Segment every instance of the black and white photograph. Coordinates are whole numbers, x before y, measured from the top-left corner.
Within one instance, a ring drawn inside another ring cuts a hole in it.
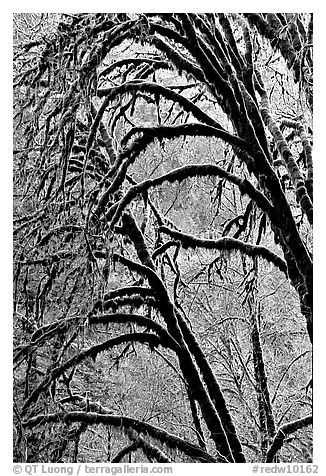
[[[25,470],[43,464],[54,473],[87,464],[97,468],[124,468],[124,472],[153,472],[172,474],[176,463],[200,464],[221,463],[251,463],[247,474],[259,474],[263,468],[289,468],[298,473],[318,473],[313,454],[312,404],[313,390],[313,260],[313,103],[317,101],[313,92],[313,13],[147,13],[13,13],[13,55],[12,232],[13,240],[12,277],[13,389],[12,458],[15,474],[44,474]]]

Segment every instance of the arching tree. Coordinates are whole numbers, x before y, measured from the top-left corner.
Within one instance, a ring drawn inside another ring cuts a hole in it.
[[[149,461],[243,462],[247,461],[308,461],[310,448],[310,401],[303,386],[310,379],[310,343],[312,339],[312,267],[311,234],[313,217],[312,166],[312,14],[122,14],[35,15],[16,15],[14,103],[14,210],[15,444],[15,459],[31,461],[60,461],[95,460],[82,441],[96,424],[103,449],[97,460],[119,461],[133,452],[142,452]],[[144,413],[144,387],[151,397],[157,394],[161,400]],[[132,369],[139,388],[132,387]],[[155,378],[162,383],[153,390]]]

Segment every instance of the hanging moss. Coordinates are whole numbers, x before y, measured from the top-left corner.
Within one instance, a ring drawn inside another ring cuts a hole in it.
[[[171,434],[161,429],[147,423],[128,417],[116,415],[107,415],[91,412],[62,412],[58,413],[43,415],[39,415],[23,422],[24,428],[33,428],[38,425],[47,423],[64,422],[68,424],[78,421],[84,422],[90,425],[96,425],[101,424],[127,428],[131,428],[137,432],[140,432],[153,438],[158,440],[163,444],[172,449],[178,449],[187,455],[197,460],[204,462],[217,462],[214,458],[199,447],[177,436]]]
[[[165,226],[161,226],[160,231],[167,234],[174,239],[178,239],[184,248],[195,248],[199,247],[209,249],[232,251],[239,251],[251,257],[261,257],[278,267],[281,271],[287,274],[287,266],[285,261],[266,247],[259,245],[250,244],[237,239],[229,237],[224,237],[216,240],[206,239],[202,239],[172,230]]]
[[[119,345],[123,343],[134,342],[146,343],[153,349],[162,343],[157,335],[142,333],[131,333],[129,334],[123,334],[80,352],[66,361],[66,362],[59,366],[54,368],[41,382],[32,392],[25,402],[23,408],[23,413],[24,415],[31,404],[37,402],[37,401],[41,394],[47,390],[53,381],[59,377],[64,372],[68,369],[77,365],[89,357],[95,360],[98,354]]]
[[[248,180],[239,178],[231,173],[216,165],[208,164],[202,164],[200,165],[189,165],[181,167],[154,179],[149,179],[136,185],[132,186],[119,202],[115,203],[106,213],[106,217],[111,220],[111,228],[117,223],[126,207],[137,195],[145,193],[149,189],[160,185],[166,181],[172,183],[176,181],[182,181],[190,177],[203,176],[219,176],[237,185],[242,193],[247,195],[254,200],[261,209],[272,215],[273,211],[270,203],[261,192],[254,187]]]

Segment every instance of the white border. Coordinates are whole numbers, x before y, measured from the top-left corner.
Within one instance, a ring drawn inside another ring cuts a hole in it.
[[[326,175],[326,128],[325,113],[326,109],[325,94],[326,75],[325,64],[326,43],[325,39],[326,19],[326,10],[322,2],[276,1],[264,5],[260,2],[227,2],[223,3],[202,1],[194,3],[166,0],[155,5],[153,0],[132,3],[124,0],[118,0],[116,10],[109,1],[76,2],[58,1],[52,4],[35,1],[28,2],[14,1],[2,6],[1,19],[1,67],[0,71],[1,85],[1,145],[0,154],[1,168],[0,179],[1,261],[0,288],[1,307],[0,320],[1,324],[0,361],[1,366],[0,413],[1,419],[0,462],[4,463],[2,474],[12,474],[12,316],[12,147],[12,13],[17,12],[84,12],[105,11],[109,9],[118,12],[132,12],[149,11],[153,12],[200,11],[249,12],[261,11],[314,12],[314,152],[315,174],[315,230],[314,247],[315,251],[314,284],[315,305],[314,316],[314,438],[314,463],[319,464],[319,474],[326,474],[324,449],[325,433],[325,412],[324,408],[325,394],[324,384],[325,378],[325,324],[326,314],[323,299],[326,292],[326,268],[325,253],[326,229],[325,225],[326,215],[326,184],[323,179]],[[172,474],[191,474],[203,470],[208,474],[215,474],[223,468],[222,474],[251,474],[251,464],[241,465],[224,465],[218,468],[214,465],[207,465],[203,468],[190,464],[179,464]]]

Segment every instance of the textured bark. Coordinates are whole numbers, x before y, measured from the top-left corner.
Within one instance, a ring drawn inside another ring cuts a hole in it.
[[[216,462],[214,458],[197,446],[167,432],[147,423],[139,421],[135,419],[118,415],[109,415],[90,412],[86,413],[77,411],[65,413],[63,412],[37,416],[23,422],[24,428],[34,428],[38,425],[43,425],[48,422],[53,423],[63,422],[67,424],[75,422],[83,422],[89,425],[96,425],[100,424],[118,427],[122,427],[126,429],[132,429],[139,433],[142,433],[156,439],[167,446],[172,449],[176,448],[183,452],[190,457],[205,462]]]
[[[168,331],[179,344],[178,356],[180,368],[193,398],[197,401],[200,407],[211,437],[214,441],[220,456],[225,458],[225,461],[243,462],[244,458],[239,440],[227,409],[222,395],[204,356],[199,350],[194,338],[188,331],[185,336],[186,329],[177,311],[173,305],[162,282],[155,272],[155,266],[148,251],[142,235],[135,221],[130,215],[124,214],[123,219],[124,231],[133,242],[139,258],[143,262],[142,269],[157,296],[159,310],[166,323]],[[207,393],[204,387],[200,376],[193,360],[192,354],[200,369],[206,385],[211,383],[211,391]],[[125,258],[122,262],[129,263]],[[218,392],[213,395],[213,391]]]
[[[46,391],[53,382],[68,369],[74,367],[87,358],[90,357],[95,360],[99,353],[112,348],[123,343],[133,342],[148,343],[151,348],[156,347],[161,344],[159,337],[153,334],[137,333],[131,333],[118,336],[95,346],[93,346],[77,354],[58,367],[54,367],[46,377],[33,391],[25,402],[23,409],[24,414],[31,404],[36,402],[42,393]]]
[[[262,449],[263,457],[265,457],[268,443],[275,434],[275,425],[267,379],[262,349],[260,339],[260,335],[257,323],[257,317],[255,312],[252,308],[251,317],[251,336],[253,351],[253,356],[254,370],[256,385],[257,396],[259,407],[259,414],[261,426],[262,438]]]
[[[253,257],[261,257],[273,264],[286,274],[287,274],[287,266],[284,260],[264,246],[253,245],[234,238],[224,237],[217,240],[207,239],[202,239],[173,230],[172,230],[165,226],[161,226],[160,231],[167,234],[173,238],[179,240],[184,248],[203,248],[215,250],[235,251],[239,251],[245,255]]]

